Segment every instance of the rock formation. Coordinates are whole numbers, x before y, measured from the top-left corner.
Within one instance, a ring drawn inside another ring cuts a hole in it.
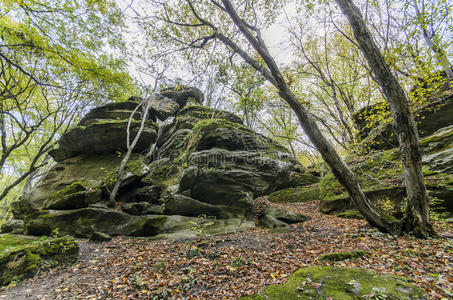
[[[306,220],[303,216],[275,208],[256,211],[253,205],[254,199],[279,189],[318,182],[318,178],[305,172],[289,151],[272,140],[245,127],[240,118],[230,113],[201,106],[204,97],[199,90],[193,88],[166,89],[156,97],[152,97],[150,116],[124,172],[115,208],[107,208],[106,203],[126,147],[126,129],[129,118],[139,103],[137,98],[132,98],[125,102],[108,104],[91,110],[76,127],[61,137],[57,148],[50,153],[57,162],[41,182],[29,193],[13,204],[14,218],[24,220],[25,233],[36,235],[48,234],[57,227],[59,231],[81,237],[89,237],[95,234],[148,236],[191,237],[203,234],[224,233],[247,229],[262,224],[272,228]],[[143,112],[138,110],[131,122],[130,130],[132,138],[137,133]]]
[[[426,186],[431,199],[431,209],[453,215],[453,90],[448,90],[428,104],[416,111],[423,155],[422,160]],[[366,195],[381,208],[393,213],[398,217],[402,214],[406,193],[402,177],[402,169],[398,147],[391,146],[397,144],[389,123],[378,126],[370,131],[366,129],[363,122],[358,124],[362,130],[361,135],[365,144],[373,149],[381,149],[377,151],[367,151],[366,155],[360,156],[352,156],[348,158],[349,163],[359,179]],[[302,188],[306,191],[313,193],[317,192],[321,200],[320,210],[325,213],[337,213],[354,209],[345,191],[331,173],[321,179],[320,185]],[[372,112],[375,107],[369,107],[362,110],[359,114],[363,116],[365,112]],[[356,214],[347,214],[344,216],[352,216]]]

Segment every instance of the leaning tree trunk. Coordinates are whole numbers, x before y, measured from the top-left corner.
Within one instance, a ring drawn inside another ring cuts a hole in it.
[[[359,9],[355,6],[351,0],[335,0],[349,21],[355,37],[362,52],[367,60],[376,79],[380,85],[387,101],[391,109],[394,120],[394,127],[399,142],[403,165],[403,174],[406,186],[408,204],[405,218],[403,220],[402,229],[407,232],[413,232],[416,236],[424,238],[434,234],[432,226],[429,219],[429,199],[427,195],[421,165],[421,150],[416,126],[409,106],[409,102],[404,91],[386,63],[378,47],[374,42],[370,33],[367,28]]]
[[[256,39],[249,30],[250,25],[240,18],[229,0],[222,0],[225,10],[230,16],[234,22],[253,47],[263,59],[269,70],[263,68],[227,37],[217,32],[217,37],[239,54],[243,59],[258,71],[277,88],[282,99],[286,101],[296,114],[303,129],[331,169],[333,173],[347,191],[354,204],[367,220],[372,225],[385,232],[395,233],[399,233],[399,223],[393,221],[373,208],[370,202],[362,191],[358,181],[353,173],[339,156],[332,144],[325,138],[312,115],[301,103],[296,96],[292,93],[284,79],[280,70],[259,35],[259,31],[254,29],[257,34]]]

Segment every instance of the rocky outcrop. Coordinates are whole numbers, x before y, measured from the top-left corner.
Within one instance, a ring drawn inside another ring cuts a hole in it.
[[[422,108],[417,110],[416,115],[419,121],[418,126],[421,137],[420,141],[423,152],[422,161],[426,187],[431,198],[431,208],[436,212],[453,215],[453,97],[450,90],[445,92],[443,97]],[[357,176],[366,195],[371,200],[379,207],[393,214],[397,217],[401,216],[403,212],[406,193],[402,177],[402,169],[399,152],[397,148],[388,149],[391,144],[379,148],[387,150],[367,151],[366,155],[348,158],[349,164]],[[320,195],[320,210],[325,213],[333,214],[354,208],[346,192],[332,174],[327,174],[321,181],[319,185]],[[369,146],[369,142],[377,135],[373,133],[381,132],[381,136],[386,136],[386,141],[390,138],[384,131],[379,131],[384,127],[378,127],[374,129],[364,138],[364,142]],[[373,111],[376,107],[371,107],[367,111]],[[375,146],[384,144],[378,142]]]
[[[144,113],[137,108],[138,99],[132,98],[126,102],[110,104],[91,110],[75,128],[63,135],[57,148],[50,153],[58,162],[32,192],[23,196],[20,201],[13,203],[13,213],[16,219],[24,220],[25,231],[29,234],[38,235],[46,234],[55,229],[80,237],[98,236],[102,234],[168,237],[191,237],[203,234],[225,233],[250,228],[258,224],[266,224],[260,218],[275,218],[282,225],[304,221],[305,217],[283,211],[253,212],[252,205],[254,199],[280,189],[318,181],[317,177],[306,173],[289,152],[276,142],[245,127],[240,118],[230,113],[201,106],[204,97],[198,89],[189,88],[165,89],[161,94],[150,97],[150,120],[146,120],[144,132],[126,166],[114,209],[106,206],[110,191],[116,179],[119,166],[125,146],[127,122],[133,110],[137,113],[131,121],[131,133],[133,137]]]
[[[386,119],[381,122],[376,121],[376,114],[390,114],[387,103],[379,103],[374,105],[365,107],[353,116],[353,118],[359,130],[358,136],[367,147],[374,150],[379,150],[390,149],[398,147],[398,141],[392,127],[391,118]],[[416,122],[420,138],[428,137],[441,129],[453,125],[453,94],[453,90],[447,90],[440,96],[434,98],[426,104],[414,110],[413,114]]]

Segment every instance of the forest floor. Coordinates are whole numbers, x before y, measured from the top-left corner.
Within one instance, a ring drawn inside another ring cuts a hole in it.
[[[380,273],[388,273],[406,277],[425,290],[430,299],[451,299],[453,295],[453,225],[436,221],[435,226],[440,239],[419,240],[409,236],[397,237],[379,232],[369,227],[364,220],[350,220],[322,214],[318,210],[318,201],[311,202],[275,205],[312,217],[310,221],[293,225],[288,233],[273,233],[266,229],[256,229],[245,232],[188,240],[153,240],[117,237],[108,242],[96,243],[80,240],[80,260],[75,265],[54,269],[0,290],[0,299],[234,299],[256,292],[269,285],[282,282],[297,269],[314,265],[329,265],[361,267]],[[363,250],[371,252],[371,256],[340,262],[326,262],[318,260],[321,255],[333,252]]]

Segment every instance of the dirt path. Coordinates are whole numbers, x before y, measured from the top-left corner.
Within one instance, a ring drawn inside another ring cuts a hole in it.
[[[0,291],[0,299],[232,299],[255,292],[268,285],[281,282],[298,268],[318,264],[329,264],[364,267],[380,273],[390,273],[407,277],[426,290],[431,299],[451,298],[453,279],[453,243],[451,239],[419,240],[408,237],[395,237],[375,231],[362,220],[349,220],[321,214],[317,208],[317,201],[303,203],[280,205],[313,218],[302,224],[292,225],[288,233],[273,233],[264,229],[256,229],[251,231],[195,240],[155,241],[116,237],[110,242],[98,244],[80,241],[81,253],[79,262],[73,266],[60,268],[39,274],[14,286]],[[318,257],[331,251],[368,250],[373,254],[367,258],[336,263],[320,262]],[[437,231],[444,235],[453,236],[451,226],[436,223]]]

